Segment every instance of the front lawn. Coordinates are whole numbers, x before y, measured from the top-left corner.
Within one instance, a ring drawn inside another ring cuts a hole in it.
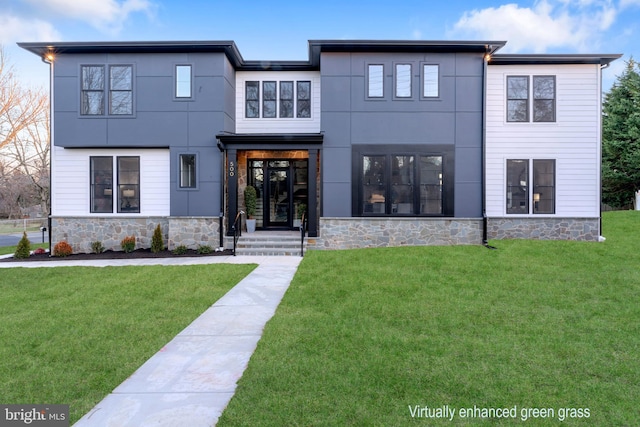
[[[73,267],[0,269],[0,403],[69,404],[71,423],[75,422],[108,394],[185,327],[249,273],[256,265],[217,264],[196,266],[161,266],[93,268]]]
[[[640,212],[614,212],[603,215],[604,243],[534,241],[493,241],[496,251],[477,246],[453,247],[422,247],[341,251],[308,251],[274,318],[269,323],[235,395],[219,421],[218,426],[299,426],[502,425],[637,425],[640,415],[640,249]],[[452,420],[436,417],[439,409],[447,416],[454,410]]]

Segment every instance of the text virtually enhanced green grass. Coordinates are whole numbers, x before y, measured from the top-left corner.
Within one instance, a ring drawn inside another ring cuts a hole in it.
[[[219,421],[218,426],[293,426],[510,425],[560,425],[609,426],[638,425],[640,418],[640,249],[640,212],[614,212],[603,215],[604,243],[553,241],[493,241],[496,251],[479,246],[431,247],[308,252],[273,319],[269,323],[232,400]]]
[[[73,424],[189,324],[251,271],[256,265],[240,265],[218,264],[201,266],[156,266],[88,268],[84,267],[22,268],[0,269],[0,404],[70,404],[70,420]]]

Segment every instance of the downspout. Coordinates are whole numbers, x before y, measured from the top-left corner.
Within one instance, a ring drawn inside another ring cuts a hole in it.
[[[48,64],[50,69],[50,83],[49,106],[50,110],[49,129],[49,210],[47,218],[48,239],[49,245],[49,256],[51,257],[53,252],[52,237],[52,217],[53,195],[53,176],[52,172],[53,168],[54,131],[54,62],[53,64],[54,56],[52,51],[44,54],[41,58],[43,62]]]
[[[599,174],[599,186],[598,190],[599,198],[599,226],[598,241],[605,241],[605,237],[603,237],[602,228],[602,141],[602,134],[603,130],[602,123],[603,104],[602,93],[602,70],[609,67],[609,63],[600,65],[600,69],[598,85],[600,97],[599,101],[600,109],[600,113],[598,118],[599,122],[599,154],[598,158]]]
[[[496,248],[488,244],[488,220],[486,212],[486,167],[485,163],[486,155],[486,127],[487,115],[486,111],[487,93],[487,79],[488,61],[490,60],[491,46],[487,45],[485,49],[485,54],[483,57],[483,89],[482,98],[483,102],[482,109],[482,141],[481,164],[482,185],[481,186],[482,210],[482,222],[483,226],[482,235],[482,245],[489,249],[496,249]]]

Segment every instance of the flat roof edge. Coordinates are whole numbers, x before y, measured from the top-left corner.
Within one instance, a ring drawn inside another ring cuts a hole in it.
[[[489,65],[507,65],[530,64],[594,64],[607,65],[623,56],[622,54],[497,54],[490,57]]]

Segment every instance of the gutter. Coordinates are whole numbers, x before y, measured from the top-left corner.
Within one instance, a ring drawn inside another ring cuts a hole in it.
[[[481,191],[482,205],[482,222],[483,226],[482,235],[482,245],[489,249],[498,249],[488,244],[488,220],[486,212],[486,167],[485,163],[486,155],[486,127],[487,115],[486,111],[487,93],[487,76],[488,64],[492,50],[492,45],[486,45],[485,54],[483,58],[483,88],[482,127],[482,142],[481,163],[482,187]]]

